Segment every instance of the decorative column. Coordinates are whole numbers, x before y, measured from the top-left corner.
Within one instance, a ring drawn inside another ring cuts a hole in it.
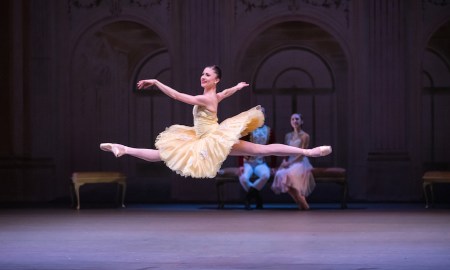
[[[367,119],[366,147],[367,153],[367,198],[375,200],[379,199],[396,200],[409,199],[411,195],[407,189],[411,188],[410,154],[408,150],[408,122],[412,120],[408,116],[408,107],[410,96],[409,90],[406,86],[408,46],[406,36],[408,30],[407,17],[407,2],[399,0],[374,0],[365,2],[368,17],[367,22],[367,44],[368,61],[365,68],[367,73],[367,85],[368,105],[366,113]],[[404,185],[405,189],[397,188]]]

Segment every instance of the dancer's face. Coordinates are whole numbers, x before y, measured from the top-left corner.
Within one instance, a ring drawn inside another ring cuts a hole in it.
[[[295,129],[300,129],[303,122],[299,114],[293,114],[291,117],[291,126]]]
[[[219,80],[216,73],[212,68],[206,67],[204,70],[200,79],[201,83],[201,86],[204,88],[215,88],[217,83],[219,82]]]

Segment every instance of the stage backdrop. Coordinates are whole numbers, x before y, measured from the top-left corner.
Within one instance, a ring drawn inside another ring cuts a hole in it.
[[[118,158],[99,150],[100,142],[114,142],[151,149],[158,134],[173,123],[192,125],[192,106],[174,101],[155,90],[136,91],[135,86],[139,79],[156,78],[178,90],[194,95],[201,92],[200,75],[206,65],[217,64],[223,68],[223,76],[218,88],[223,89],[245,80],[250,86],[221,103],[219,116],[222,120],[258,104],[266,108],[268,125],[272,127],[276,142],[283,142],[284,134],[290,131],[289,116],[295,112],[302,113],[305,121],[304,128],[311,136],[311,147],[328,144],[335,150],[330,156],[310,160],[315,167],[336,166],[347,168],[349,187],[349,199],[355,201],[422,201],[421,176],[426,169],[450,169],[450,128],[447,123],[450,110],[450,1],[409,0],[327,1],[282,0],[278,1],[260,0],[65,0],[7,0],[0,3],[2,36],[1,49],[1,116],[2,124],[0,156],[0,202],[23,202],[68,200],[71,173],[75,171],[120,171],[128,176],[127,201],[132,202],[214,202],[217,197],[213,180],[183,178],[168,170],[163,163],[151,163],[128,157]],[[328,201],[332,189],[319,186],[311,198],[315,201]],[[229,190],[230,198],[239,199],[242,194],[238,186]],[[287,196],[270,196],[271,201],[291,201]],[[237,158],[230,157],[223,166],[237,166]],[[444,187],[439,198],[449,197]],[[94,190],[85,197],[97,195]]]

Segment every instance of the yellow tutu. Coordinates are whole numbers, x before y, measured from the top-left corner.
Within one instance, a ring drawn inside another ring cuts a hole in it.
[[[216,114],[209,111],[204,107],[195,105],[193,109],[194,126],[190,127],[181,125],[174,125],[169,127],[163,132],[158,135],[155,145],[160,152],[161,159],[165,162],[168,167],[177,173],[185,177],[204,178],[211,178],[215,177],[222,164],[230,153],[232,147],[239,139],[264,124],[264,116],[259,105],[249,110],[229,118],[218,124],[218,119]]]

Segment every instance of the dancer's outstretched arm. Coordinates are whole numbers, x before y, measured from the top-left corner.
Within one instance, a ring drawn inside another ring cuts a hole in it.
[[[163,93],[170,97],[174,99],[191,105],[195,105],[206,106],[208,105],[210,101],[209,100],[206,96],[202,95],[195,95],[195,96],[183,93],[176,90],[162,83],[155,79],[150,79],[148,80],[142,80],[137,83],[137,84],[138,89],[144,89],[154,85],[160,89]]]
[[[218,100],[219,102],[228,97],[232,95],[243,88],[249,85],[248,83],[244,82],[240,82],[235,86],[224,90],[218,93],[217,94]]]

